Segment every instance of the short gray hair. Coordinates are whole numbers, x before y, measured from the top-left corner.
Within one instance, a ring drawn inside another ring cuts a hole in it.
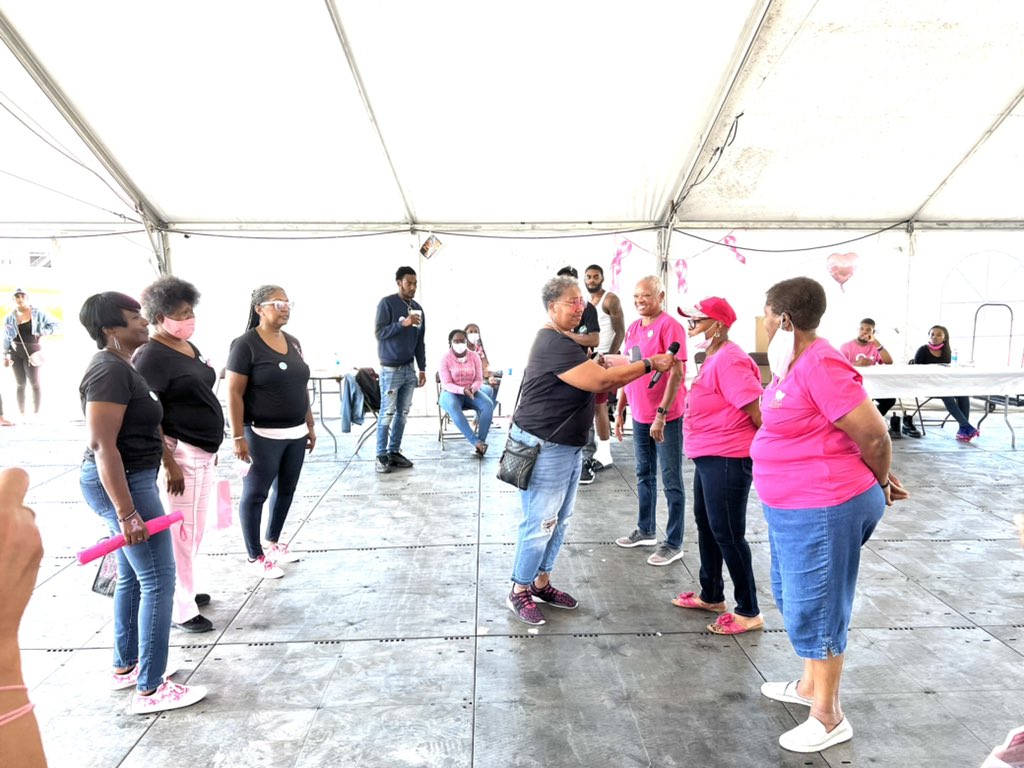
[[[574,287],[578,288],[579,284],[577,279],[569,276],[560,276],[548,280],[544,285],[542,291],[542,299],[544,308],[547,309],[549,304],[557,300],[568,290]]]
[[[652,284],[655,293],[664,293],[665,289],[660,277],[652,274],[641,278],[637,284],[648,282]]]

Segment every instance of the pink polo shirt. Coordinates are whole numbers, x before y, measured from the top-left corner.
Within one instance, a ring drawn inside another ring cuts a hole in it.
[[[674,341],[679,343],[679,351],[676,355],[677,360],[686,361],[686,334],[682,326],[666,312],[662,312],[647,326],[643,326],[641,318],[636,321],[627,329],[622,349],[626,354],[635,346],[639,346],[642,357],[667,353],[669,345]],[[666,372],[653,388],[648,388],[653,373],[644,375],[624,387],[633,419],[644,424],[652,424],[657,414],[657,409],[661,404],[670,375]],[[684,374],[675,398],[666,416],[666,421],[672,421],[682,416],[686,394],[684,366]]]
[[[874,344],[861,344],[855,339],[840,345],[839,351],[842,356],[854,365],[860,364],[863,360],[867,360],[874,364],[883,364],[880,351]]]
[[[692,383],[686,397],[684,423],[684,452],[690,458],[709,456],[741,458],[750,456],[750,445],[757,429],[750,417],[742,408],[761,397],[762,391],[758,366],[736,343],[727,342],[706,359]]]
[[[751,445],[754,485],[764,504],[783,509],[804,509],[838,505],[869,489],[877,480],[862,459],[857,444],[833,424],[867,399],[861,376],[852,365],[823,339],[817,339],[797,360],[781,383],[776,377],[765,390],[761,402],[762,424]]]

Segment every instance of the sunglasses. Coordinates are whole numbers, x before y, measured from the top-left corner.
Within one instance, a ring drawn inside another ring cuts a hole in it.
[[[286,309],[290,310],[295,307],[295,301],[290,301],[276,300],[274,301],[263,302],[258,306],[273,306],[276,310],[280,312]]]

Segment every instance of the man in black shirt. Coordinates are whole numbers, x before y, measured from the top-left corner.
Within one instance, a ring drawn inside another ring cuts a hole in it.
[[[573,329],[572,333],[564,334],[586,349],[588,355],[598,347],[600,336],[599,320],[596,307],[588,301],[585,305],[580,325]],[[586,445],[583,450],[583,463],[579,481],[579,485],[593,483],[596,476],[596,468],[594,460],[596,449],[595,431],[591,425]],[[570,276],[578,280],[578,272],[573,266],[565,266],[557,272],[555,276]]]

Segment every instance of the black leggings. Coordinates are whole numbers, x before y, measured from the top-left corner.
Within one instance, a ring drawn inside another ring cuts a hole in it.
[[[24,415],[25,409],[25,396],[26,382],[32,386],[34,411],[38,413],[40,408],[41,394],[39,375],[39,368],[29,364],[28,355],[32,352],[40,350],[38,345],[32,345],[28,351],[20,344],[12,350],[11,356],[13,369],[17,384],[16,394],[19,411]]]
[[[264,554],[259,534],[263,506],[273,486],[270,516],[266,527],[265,540],[272,542],[278,541],[288,514],[304,461],[308,437],[281,440],[265,438],[255,434],[247,425],[244,431],[253,465],[243,481],[243,488],[239,506],[239,515],[243,536],[249,559],[253,560]]]

